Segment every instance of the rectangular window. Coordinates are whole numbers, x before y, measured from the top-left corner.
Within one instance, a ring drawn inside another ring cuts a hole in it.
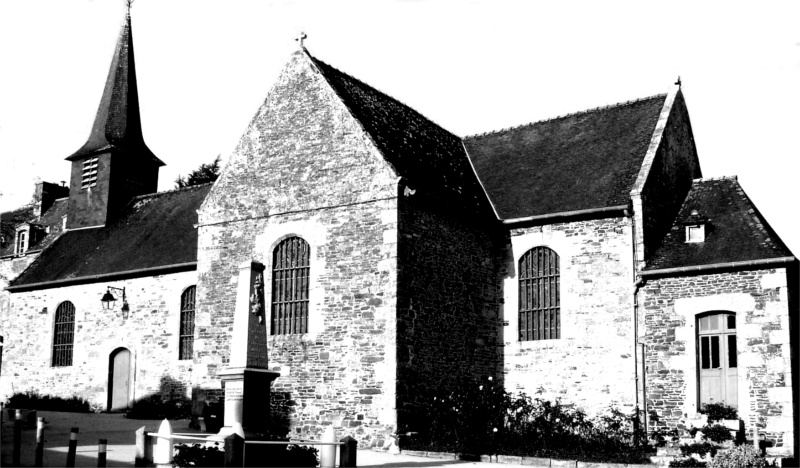
[[[83,163],[82,179],[82,183],[81,188],[85,189],[96,185],[97,179],[98,157],[91,158],[87,158]]]
[[[728,335],[728,357],[729,361],[728,368],[737,368],[737,354],[736,335]]]
[[[720,368],[720,347],[719,336],[711,336],[711,366],[715,369]]]
[[[24,254],[27,249],[27,231],[20,231],[17,233],[17,237],[15,249],[15,254],[20,255]]]
[[[701,337],[701,369],[710,369],[710,361],[709,357],[710,353],[709,344],[709,337]]]

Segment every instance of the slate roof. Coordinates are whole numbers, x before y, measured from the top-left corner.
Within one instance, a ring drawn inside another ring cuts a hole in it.
[[[88,141],[77,151],[66,159],[71,161],[114,149],[123,150],[140,158],[151,160],[160,166],[165,164],[155,156],[145,143],[142,134],[135,69],[133,41],[129,14],[121,29],[103,93]]]
[[[771,259],[792,256],[791,252],[767,223],[744,192],[735,176],[725,178],[703,179],[695,180],[672,227],[644,269],[646,271],[744,261]],[[705,242],[693,243],[685,243],[685,224],[691,220],[693,210],[697,210],[699,217],[707,218]]]
[[[62,198],[54,201],[53,205],[38,219],[33,214],[33,206],[27,206],[13,212],[8,212],[0,214],[0,220],[10,228],[6,234],[13,232],[21,219],[25,219],[28,223],[40,226],[42,228],[49,228],[49,232],[43,237],[39,239],[33,244],[29,244],[27,253],[33,253],[43,249],[50,245],[62,233],[62,217],[67,213],[68,198]],[[4,246],[0,245],[0,258],[13,255],[15,248],[15,240],[12,238],[8,238],[8,243]],[[2,232],[6,233],[6,227],[5,225]],[[14,212],[19,214],[14,217]]]
[[[476,177],[460,138],[439,126],[408,106],[312,56],[305,50],[309,57],[372,139],[385,158],[394,168],[397,173],[410,181],[412,189],[416,183],[426,187],[436,187],[465,196],[473,203],[487,210],[491,210],[490,204]]]
[[[466,137],[464,142],[479,177],[501,219],[510,219],[564,212],[626,205],[652,137],[667,94],[663,94],[634,101],[577,113],[490,133]]]
[[[197,261],[197,211],[213,184],[205,184],[184,189],[141,196],[134,198],[118,221],[103,228],[68,231],[62,235],[47,249],[16,279],[11,282],[9,289],[19,289],[34,288],[36,284],[63,280],[88,281],[97,276],[191,263]]]

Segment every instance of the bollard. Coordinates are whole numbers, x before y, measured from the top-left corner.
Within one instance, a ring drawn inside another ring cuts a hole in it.
[[[760,452],[760,442],[759,437],[760,439],[759,430],[757,424],[754,423],[753,428],[753,442],[754,448]]]
[[[98,439],[98,450],[97,467],[106,467],[107,449],[107,439]]]
[[[20,466],[21,448],[22,422],[22,415],[20,410],[16,410],[15,415],[13,431],[13,443],[12,466]]]
[[[157,465],[168,465],[172,463],[173,457],[173,449],[172,430],[171,423],[165,418],[160,425],[157,435],[157,438],[153,452],[153,462]]]
[[[336,445],[324,445],[320,447],[320,468],[332,468],[335,466],[336,450]],[[321,441],[328,443],[334,443],[336,442],[334,426],[327,426]]]
[[[70,437],[67,456],[66,466],[70,468],[75,466],[76,451],[78,439],[79,428],[73,426],[70,431]]]
[[[43,465],[44,434],[44,417],[38,417],[37,420],[36,445],[35,454],[35,460],[34,467],[42,467]]]
[[[146,432],[146,427],[143,426],[135,431],[136,448],[135,461],[135,466],[140,467],[144,467],[153,463],[153,437]]]
[[[357,440],[350,436],[347,436],[339,441],[343,444],[340,446],[339,467],[344,468],[357,467]]]
[[[236,433],[233,433],[225,437],[224,442],[224,467],[240,467],[244,466],[244,439]]]

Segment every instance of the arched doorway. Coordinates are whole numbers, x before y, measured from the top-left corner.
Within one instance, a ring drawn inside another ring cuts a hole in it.
[[[108,411],[119,411],[128,409],[130,400],[130,368],[131,354],[129,350],[125,348],[118,348],[111,353],[109,357],[108,400]]]
[[[714,311],[697,317],[697,348],[699,383],[699,407],[709,403],[723,403],[738,409],[738,359],[736,337],[736,314],[729,312]]]

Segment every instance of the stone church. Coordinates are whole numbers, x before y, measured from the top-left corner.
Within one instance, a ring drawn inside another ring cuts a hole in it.
[[[293,434],[314,435],[327,423],[371,446],[392,444],[398,430],[414,430],[412,416],[422,400],[443,393],[464,377],[502,379],[507,390],[571,404],[596,414],[609,406],[650,415],[647,429],[673,428],[693,417],[704,403],[723,402],[737,408],[748,432],[755,424],[770,441],[772,454],[792,454],[797,430],[797,262],[733,177],[703,178],[686,104],[679,86],[667,93],[469,137],[457,137],[407,106],[317,58],[302,46],[292,54],[215,183],[159,193],[155,189],[162,160],[147,148],[141,129],[130,18],[122,27],[92,131],[85,145],[66,158],[71,163],[70,185],[37,183],[33,204],[4,215],[0,259],[0,334],[3,338],[0,397],[26,391],[87,398],[98,410],[119,410],[150,394],[210,399],[222,397],[219,372],[228,362],[239,265],[254,260],[264,265],[265,313],[263,323],[270,369],[280,372],[272,394],[290,408]]]

